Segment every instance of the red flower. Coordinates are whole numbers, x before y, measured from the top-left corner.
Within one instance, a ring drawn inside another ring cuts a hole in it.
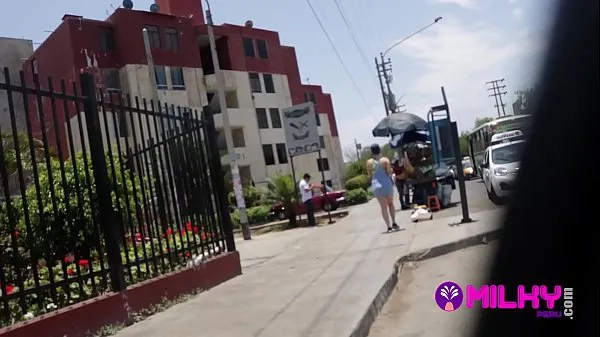
[[[197,226],[194,226],[193,228],[193,232],[197,234],[198,232],[199,234],[199,230]]]
[[[20,236],[20,232],[17,230],[15,230],[14,233],[15,238],[19,238]]]
[[[188,251],[186,251],[185,254],[186,257],[190,257],[191,255],[192,254]]]
[[[81,267],[85,268],[89,268],[89,261],[85,259],[80,259],[78,263]]]
[[[173,234],[173,230],[170,228],[166,230],[165,235],[167,236],[171,236]]]
[[[16,288],[14,286],[9,284],[10,285],[6,285],[6,295],[10,295],[11,294],[14,292],[14,288]],[[1,290],[0,292],[1,294]]]
[[[65,255],[64,262],[69,263],[75,262],[74,261],[75,259],[73,254],[70,254],[66,256]]]
[[[186,223],[186,231],[193,231],[193,227],[191,222],[187,222],[189,223]]]
[[[141,233],[135,233],[135,240],[138,242],[142,241],[143,238],[142,237]]]
[[[67,271],[67,275],[72,276],[76,273],[75,272],[72,268],[68,268]]]

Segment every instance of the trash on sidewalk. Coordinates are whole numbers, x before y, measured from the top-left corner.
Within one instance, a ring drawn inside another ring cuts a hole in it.
[[[433,213],[425,206],[419,206],[413,210],[411,214],[410,218],[412,222],[416,222],[424,220],[432,220],[433,218]]]

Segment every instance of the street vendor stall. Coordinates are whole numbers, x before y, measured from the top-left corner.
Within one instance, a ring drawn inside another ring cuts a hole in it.
[[[428,196],[438,196],[440,189],[436,173],[436,168],[427,123],[421,118],[413,114],[407,113],[397,113],[383,118],[373,130],[373,136],[378,137],[390,137],[390,146],[398,152],[399,156],[402,160],[404,168],[408,175],[407,182],[412,186],[413,192],[413,198],[412,203],[418,205],[428,205]]]

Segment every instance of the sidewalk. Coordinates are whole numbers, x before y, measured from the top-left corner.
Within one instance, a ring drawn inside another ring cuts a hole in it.
[[[164,337],[168,336],[195,337],[199,336],[216,337],[285,337],[326,336],[337,337],[350,336],[369,309],[392,274],[393,268],[400,257],[435,246],[443,245],[497,229],[497,221],[502,213],[498,211],[481,212],[470,215],[476,222],[454,227],[447,225],[459,221],[460,217],[450,217],[414,224],[408,221],[409,211],[397,212],[398,222],[407,224],[407,230],[383,235],[385,227],[381,222],[376,201],[352,208],[350,215],[333,225],[316,228],[304,228],[254,237],[251,241],[237,241],[242,260],[243,275],[231,280],[192,299],[153,316],[118,333],[117,337]]]

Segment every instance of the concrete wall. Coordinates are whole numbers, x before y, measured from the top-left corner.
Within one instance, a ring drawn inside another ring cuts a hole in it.
[[[3,68],[8,66],[10,79],[12,84],[20,85],[21,82],[19,73],[22,69],[22,63],[33,54],[33,44],[31,40],[16,39],[10,38],[4,38],[0,37],[0,82],[5,83],[4,72]],[[8,98],[5,90],[0,90],[0,123],[3,133],[7,133],[10,128],[11,122],[8,104]],[[14,111],[18,130],[25,130],[24,104],[22,94],[13,94]]]

